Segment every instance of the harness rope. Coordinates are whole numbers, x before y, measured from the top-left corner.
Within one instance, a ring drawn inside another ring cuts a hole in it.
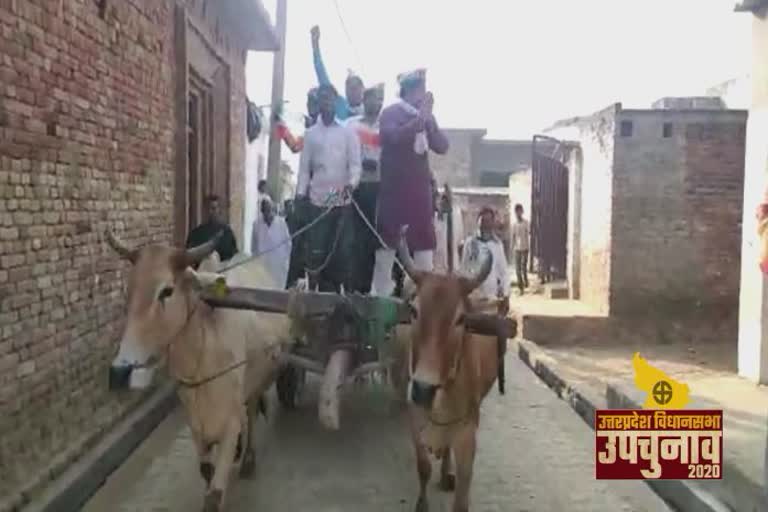
[[[383,315],[381,319],[376,314],[377,320],[372,327],[369,323],[367,331],[370,335],[379,340],[385,326],[393,323],[396,316],[396,309],[385,300],[377,301],[376,312]],[[219,272],[228,271],[264,254],[271,252],[293,240],[316,225],[324,218],[341,205],[335,205],[329,207],[315,219],[275,246],[267,250],[259,252],[251,258],[222,268]],[[246,358],[198,381],[192,381],[179,377],[174,378],[180,385],[187,388],[194,389],[209,383],[246,364],[257,357],[255,356],[250,358]],[[334,243],[326,259],[318,269],[312,269],[306,268],[307,272],[316,275],[326,268],[335,252],[346,217],[342,217],[337,228]],[[389,247],[376,229],[370,222],[355,199],[350,196],[350,201],[368,229],[373,233],[382,246]],[[429,417],[430,422],[438,426],[449,426],[466,420],[473,412],[470,406],[470,410],[464,418],[443,425]],[[452,371],[454,375],[458,368],[460,356],[466,336],[466,331],[462,338],[462,348],[458,351]],[[409,379],[413,377],[412,354],[413,350],[412,345],[409,351]],[[190,312],[184,325],[179,333],[184,329],[197,309],[197,305]],[[401,262],[395,259],[395,263],[404,271],[404,267]],[[169,356],[171,346],[176,342],[175,338],[169,346]],[[198,370],[201,363],[198,361]]]

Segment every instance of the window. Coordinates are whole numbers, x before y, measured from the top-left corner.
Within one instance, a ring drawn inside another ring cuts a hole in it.
[[[671,122],[665,122],[663,125],[663,136],[664,138],[668,138],[672,137],[673,130],[673,126]]]
[[[188,195],[187,202],[189,229],[198,225],[202,220],[202,208],[204,197],[213,191],[211,182],[212,178],[213,156],[211,104],[211,92],[210,87],[194,70],[190,70],[188,97],[188,147],[188,167],[187,171]]]
[[[633,133],[633,125],[632,121],[622,121],[620,125],[620,133],[621,137],[631,137]]]

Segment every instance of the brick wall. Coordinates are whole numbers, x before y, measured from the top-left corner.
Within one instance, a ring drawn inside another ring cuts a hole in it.
[[[683,308],[695,305],[737,306],[739,290],[741,231],[746,113],[741,111],[626,111],[620,113],[619,122],[632,123],[632,136],[617,135],[614,172],[613,241],[611,288],[611,311],[618,313],[646,308],[654,301],[662,305],[680,304]]]
[[[611,255],[611,236],[613,196],[614,136],[617,129],[616,115],[621,109],[621,104],[615,104],[591,116],[580,118],[574,118],[559,122],[546,133],[561,140],[577,142],[581,149],[579,162],[582,167],[576,175],[581,177],[580,185],[571,187],[572,191],[579,191],[580,195],[574,199],[581,205],[580,215],[571,218],[572,225],[568,228],[569,238],[575,233],[579,233],[579,261],[577,267],[570,264],[570,268],[579,268],[579,294],[581,299],[602,313],[609,313],[612,264]]]
[[[131,245],[173,239],[174,131],[173,0],[109,2],[103,20],[92,0],[28,0],[0,2],[0,294],[0,496],[14,502],[20,490],[34,490],[59,472],[136,403],[140,396],[116,396],[106,391],[106,369],[115,351],[123,310],[123,281],[127,268],[105,245],[102,234],[107,227],[116,228]],[[231,191],[243,191],[244,82],[242,53],[226,48],[222,51],[231,56],[232,95]],[[234,193],[230,211],[236,233],[241,233],[242,199]],[[187,2],[198,10],[202,2]]]

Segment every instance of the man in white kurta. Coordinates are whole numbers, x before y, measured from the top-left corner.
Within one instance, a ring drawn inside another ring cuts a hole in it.
[[[252,253],[262,259],[267,270],[273,278],[276,289],[285,289],[287,280],[292,246],[290,233],[285,219],[281,216],[275,215],[272,200],[262,199],[260,206],[261,215],[254,224],[252,239]]]
[[[493,257],[493,264],[491,272],[483,283],[471,293],[470,298],[477,308],[482,311],[496,311],[496,304],[501,301],[503,314],[507,313],[509,308],[510,282],[507,270],[507,260],[503,245],[493,232],[495,224],[495,212],[486,207],[481,213],[480,220],[480,226],[478,234],[467,238],[463,245],[461,271],[467,275],[472,275],[480,268],[489,251]]]

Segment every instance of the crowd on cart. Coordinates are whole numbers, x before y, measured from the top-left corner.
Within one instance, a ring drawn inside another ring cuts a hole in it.
[[[471,273],[477,270],[486,251],[491,253],[495,262],[486,283],[475,291],[476,298],[506,303],[511,289],[504,246],[497,235],[497,212],[487,206],[480,211],[476,232],[465,234],[463,219],[451,205],[446,191],[440,191],[429,164],[429,153],[444,154],[449,151],[449,141],[433,114],[435,98],[427,88],[426,69],[418,69],[398,75],[398,101],[384,108],[384,83],[367,87],[361,77],[351,72],[346,79],[344,96],[332,85],[321,56],[319,27],[311,29],[314,66],[319,84],[308,91],[303,135],[293,135],[279,111],[273,113],[274,131],[294,153],[300,153],[296,195],[281,205],[282,216],[268,194],[265,180],[259,183],[259,215],[252,229],[252,253],[263,257],[278,286],[293,287],[304,278],[310,289],[329,292],[355,292],[385,297],[403,294],[403,274],[395,253],[403,232],[416,267],[422,271]],[[515,252],[518,285],[521,292],[528,286],[527,271],[529,228],[520,204],[515,207],[516,220],[511,229],[511,247]],[[189,244],[197,243],[226,227],[219,256],[224,262],[237,250],[231,230],[215,219],[218,202],[213,196],[207,205],[214,216],[190,234]],[[447,240],[449,217],[452,225],[452,241]]]

